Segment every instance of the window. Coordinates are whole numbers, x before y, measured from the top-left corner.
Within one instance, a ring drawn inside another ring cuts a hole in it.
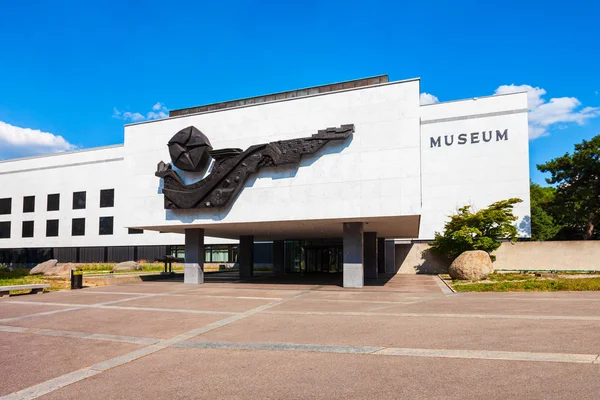
[[[11,214],[12,203],[12,199],[10,198],[2,198],[4,199],[0,199],[0,214],[2,215],[7,214]]]
[[[86,207],[86,192],[84,191],[82,192],[74,192],[73,195],[73,209],[85,209]]]
[[[112,235],[113,233],[113,217],[100,217],[99,230],[99,235]]]
[[[47,198],[47,211],[55,211],[59,210],[60,196],[60,194],[49,194]]]
[[[228,262],[229,260],[229,249],[227,245],[222,246],[224,245],[219,246],[217,245],[213,245],[212,248],[211,262]]]
[[[145,232],[142,229],[128,228],[128,234],[142,234]]]
[[[72,219],[72,236],[84,236],[85,234],[85,218],[76,218]]]
[[[30,238],[34,236],[34,221],[23,221],[22,224],[22,237],[25,238]]]
[[[171,256],[184,259],[185,257],[185,250],[184,246],[171,246]]]
[[[230,251],[231,249],[231,254],[229,262],[236,263],[238,262],[238,246],[231,246]]]
[[[104,189],[106,190],[101,190],[100,195],[100,207],[103,208],[110,207],[114,207],[114,189]]]
[[[35,210],[35,196],[25,196],[23,199],[23,213],[27,213],[36,211]]]
[[[54,237],[58,236],[59,220],[47,220],[46,227],[46,236],[49,237]]]
[[[9,221],[2,221],[4,222],[0,222],[0,239],[6,239],[10,238],[11,222]]]
[[[231,257],[230,256],[230,246],[226,245],[206,245],[205,248],[205,262],[230,262]]]

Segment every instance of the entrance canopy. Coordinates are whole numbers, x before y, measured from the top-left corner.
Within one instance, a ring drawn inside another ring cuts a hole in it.
[[[358,218],[287,221],[232,223],[190,224],[171,226],[141,226],[137,228],[148,230],[156,230],[164,232],[184,233],[186,229],[203,229],[206,236],[234,239],[238,239],[243,235],[254,236],[254,240],[259,241],[290,239],[331,238],[339,238],[343,236],[343,223],[352,222],[364,222],[364,232],[376,232],[378,237],[387,238],[415,238],[419,236],[419,214],[409,216],[401,216]]]

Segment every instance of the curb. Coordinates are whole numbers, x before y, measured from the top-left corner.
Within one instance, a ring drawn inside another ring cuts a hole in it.
[[[438,279],[435,281],[439,284],[438,285],[442,291],[445,295],[455,294],[456,292],[444,279],[443,280],[439,274],[434,276]]]

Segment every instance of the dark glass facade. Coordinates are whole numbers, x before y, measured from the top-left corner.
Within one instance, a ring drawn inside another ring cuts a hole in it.
[[[284,244],[284,272],[287,274],[302,273],[337,273],[343,271],[343,249],[342,238],[338,239],[322,239],[300,240],[286,240]]]

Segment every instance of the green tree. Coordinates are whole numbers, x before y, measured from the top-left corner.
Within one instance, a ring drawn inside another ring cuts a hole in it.
[[[517,219],[513,214],[513,208],[515,204],[522,202],[518,197],[493,203],[488,207],[472,213],[471,206],[465,206],[459,209],[456,215],[450,216],[450,221],[446,223],[443,235],[437,232],[431,250],[452,260],[465,251],[474,250],[482,250],[490,253],[496,250],[500,245],[500,240],[517,241],[517,230],[514,223]]]
[[[572,232],[570,239],[582,239],[586,240],[600,237],[597,227],[600,223],[600,134],[589,140],[575,145],[575,150],[572,155],[568,153],[564,155],[537,166],[540,171],[550,173],[552,177],[545,180],[550,184],[558,185],[556,191],[553,207],[553,212],[559,223],[565,226],[564,232]]]
[[[560,230],[563,227],[555,221],[551,211],[553,207],[554,203],[556,189],[550,186],[544,187],[530,181],[531,220],[531,238],[534,240],[546,240],[553,239]]]

